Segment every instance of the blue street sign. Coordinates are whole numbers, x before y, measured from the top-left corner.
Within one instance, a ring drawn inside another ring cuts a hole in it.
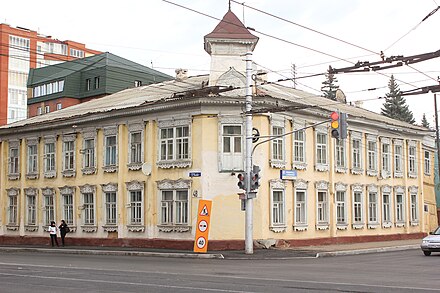
[[[192,171],[190,172],[189,173],[189,177],[201,177],[201,173],[202,175],[201,171]]]
[[[285,180],[293,180],[297,178],[297,170],[280,170],[280,179]]]

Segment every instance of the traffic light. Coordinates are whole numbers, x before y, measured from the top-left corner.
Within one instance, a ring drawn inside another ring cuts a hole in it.
[[[335,111],[336,112],[332,112],[330,116],[331,120],[331,136],[334,138],[339,139],[340,137],[340,128],[339,130],[340,124],[340,120],[339,122],[340,117],[339,113]]]
[[[238,180],[239,180],[237,185],[238,185],[239,188],[243,190],[246,190],[246,182],[247,182],[245,174],[243,174],[239,173],[237,176]]]
[[[348,125],[347,122],[347,116],[349,116],[345,113],[340,113],[339,116],[339,138],[342,139],[346,139],[347,137],[347,129]]]
[[[251,174],[251,190],[256,190],[259,188],[260,184],[259,179],[260,181],[260,173],[259,175],[260,170],[261,170],[259,166],[255,165],[253,165],[253,168]]]

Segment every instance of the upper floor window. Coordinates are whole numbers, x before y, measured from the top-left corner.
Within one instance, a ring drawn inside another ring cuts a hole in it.
[[[138,80],[135,80],[134,83],[134,87],[138,87],[142,86],[142,81]]]
[[[70,135],[64,135],[63,138],[63,171],[62,169],[63,176],[67,177],[71,177],[75,175],[75,141],[76,137],[75,133]]]
[[[391,176],[391,156],[390,143],[389,139],[383,139],[382,142],[382,177],[386,178]]]
[[[414,141],[410,141],[408,147],[408,172],[409,177],[414,178],[417,176],[417,164],[416,166],[417,159],[416,148],[416,144]]]
[[[306,133],[304,129],[302,129],[306,123],[302,121],[297,121],[295,120],[293,124],[295,131],[292,136],[293,138],[293,153],[292,151],[293,158],[293,162],[292,167],[298,169],[305,169],[307,165],[306,160]]]
[[[28,179],[35,179],[35,177],[29,178],[29,176],[33,176],[37,174],[38,172],[38,140],[34,139],[28,139],[27,142],[28,143],[27,150],[27,175]]]
[[[361,171],[362,167],[361,147],[361,140],[357,138],[353,138],[352,141],[352,167],[353,171],[359,171],[357,172],[352,172],[356,174],[357,174]]]
[[[50,113],[50,106],[45,106],[45,113]]]
[[[70,48],[70,56],[79,58],[83,58],[84,56],[84,51],[72,48]]]
[[[140,170],[142,166],[143,160],[143,144],[144,146],[143,140],[144,140],[143,136],[144,124],[142,123],[138,123],[134,124],[128,124],[129,136],[129,140],[128,163],[128,168],[131,170]]]
[[[63,109],[62,108],[62,103],[57,103],[56,105],[56,109],[59,110]]]
[[[277,168],[284,168],[286,164],[285,159],[285,140],[284,136],[285,130],[284,120],[278,120],[271,117],[271,134],[273,139],[271,142],[271,158],[270,162],[272,167]]]
[[[37,110],[37,115],[42,115],[43,111],[42,113],[42,107],[38,107]]]
[[[12,140],[14,141],[9,141],[9,145],[8,164],[8,178],[11,180],[17,180],[19,177],[20,172],[19,159],[19,148],[20,144],[18,140]]]
[[[115,135],[110,135],[105,137],[105,155],[104,166],[109,166],[116,165],[117,161],[117,136]]]
[[[90,91],[91,89],[91,79],[89,78],[87,79],[86,80],[86,91]]]
[[[56,140],[55,136],[46,136],[48,137],[44,137],[44,153],[43,157],[44,167],[43,165],[44,171],[44,177],[47,178],[51,178],[55,177],[56,173],[56,154],[55,150],[56,146]]]
[[[397,177],[402,177],[403,175],[403,141],[401,140],[394,140],[394,176]]]
[[[164,128],[160,129],[160,159],[164,161],[175,160],[188,159],[189,155],[189,126],[179,126],[177,127]]]
[[[84,136],[83,143],[83,148],[80,153],[82,153],[83,157],[83,168],[82,172],[85,174],[94,174],[96,171],[96,155],[95,150],[96,132],[91,132],[89,133],[84,133],[83,136]]]
[[[95,77],[94,80],[94,89],[98,89],[100,86],[100,77]]]
[[[431,175],[431,152],[427,151],[424,151],[424,173],[427,175]]]
[[[376,176],[378,171],[377,164],[377,143],[375,135],[374,137],[373,137],[367,134],[367,174],[370,176]]]
[[[347,164],[346,163],[346,140],[344,139],[339,139],[335,141],[335,153],[336,167],[336,171],[338,172],[345,173],[346,171]]]
[[[318,129],[317,127],[316,132],[315,157],[316,163],[315,169],[318,171],[327,171],[328,169],[327,145],[328,141],[327,129],[323,128],[324,129]]]
[[[242,118],[238,118],[220,117],[219,131],[221,138],[219,142],[220,158],[219,162],[221,171],[243,170],[244,168],[243,164],[244,154],[243,150],[244,146],[244,139],[243,141],[244,129],[243,122]]]

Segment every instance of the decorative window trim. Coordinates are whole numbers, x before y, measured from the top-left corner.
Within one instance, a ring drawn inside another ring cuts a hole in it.
[[[103,130],[103,147],[104,149],[102,153],[103,153],[103,164],[102,168],[105,173],[114,173],[118,171],[119,151],[119,143],[118,126],[111,126],[109,127],[105,127]],[[115,136],[116,138],[116,143],[115,164],[113,165],[106,165],[106,157],[107,153],[106,138],[110,136]]]
[[[309,181],[308,181],[301,179],[295,179],[293,182],[293,184],[294,188],[298,189],[302,189],[307,190]]]
[[[319,230],[328,230],[329,228],[330,214],[330,205],[329,192],[328,188],[329,186],[329,182],[327,181],[321,180],[315,182],[315,186],[316,206],[315,208],[316,212],[316,229]],[[319,192],[325,192],[326,194],[326,207],[325,212],[327,216],[327,221],[323,222],[318,222],[318,196]]]
[[[380,195],[378,186],[374,184],[368,184],[367,187],[367,215],[367,228],[370,229],[375,229],[379,227],[380,225],[380,201],[379,197]],[[370,208],[370,193],[375,193],[376,195],[376,221],[370,221],[370,212],[369,214]]]
[[[351,157],[351,173],[355,175],[361,175],[364,173],[364,169],[362,168],[363,164],[362,145],[363,145],[362,140],[362,133],[360,132],[354,131],[350,131],[350,145],[351,153],[350,151]],[[359,167],[355,166],[354,165],[354,140],[359,141]]]
[[[293,181],[294,191],[294,204],[295,208],[293,226],[293,230],[296,231],[304,231],[308,230],[307,211],[307,201],[308,193],[307,191],[309,182],[302,179],[296,179]],[[304,209],[304,218],[305,222],[304,223],[298,222],[296,220],[296,214],[297,196],[297,192],[299,191],[304,192],[305,196],[304,203],[305,204]]]
[[[362,184],[356,183],[351,185],[352,195],[352,228],[355,229],[363,229],[365,225],[365,211],[364,196],[365,198],[364,185]],[[360,199],[361,207],[361,219],[359,222],[355,222],[354,218],[355,210],[355,204],[354,197],[355,193],[360,193],[361,195],[361,201]]]
[[[327,172],[329,169],[329,151],[328,146],[329,148],[328,137],[329,139],[327,127],[322,126],[318,126],[314,128],[315,132],[314,136],[315,138],[314,148],[315,154],[315,170],[321,172]],[[325,149],[326,163],[318,163],[318,151],[317,146],[318,148],[317,140],[318,134],[322,134],[326,136]]]
[[[13,188],[6,189],[6,191],[8,198],[15,197],[17,201],[17,204],[16,209],[17,207],[16,214],[16,218],[14,223],[10,221],[9,215],[8,214],[8,218],[6,226],[7,230],[16,231],[20,230],[19,229],[19,222],[18,224],[19,216],[19,209],[20,203],[19,205],[20,194],[20,190],[19,188],[11,187]],[[8,211],[7,213],[9,214],[9,210],[10,204],[8,203],[7,207]]]
[[[366,170],[367,168],[366,174],[369,176],[377,176],[379,172],[378,171],[378,165],[379,167],[378,160],[378,135],[366,134],[366,161],[367,159],[366,166]],[[369,150],[368,148],[369,142],[374,142],[376,145],[376,147],[374,151],[375,161],[375,169],[370,169],[369,166]]]
[[[26,162],[26,179],[32,180],[37,179],[38,179],[39,175],[39,156],[40,158],[39,151],[39,137],[31,137],[26,139],[26,149],[27,153]],[[28,163],[29,165],[29,155],[28,151],[30,146],[36,146],[36,170],[33,172],[29,172],[28,167],[29,169]]]
[[[145,130],[145,124],[142,122],[138,122],[136,123],[132,123],[128,124],[127,129],[128,127],[128,138],[129,148],[127,162],[127,166],[129,170],[133,171],[137,171],[142,169],[142,166],[144,162],[144,150],[145,146],[144,142]],[[136,132],[140,132],[141,136],[141,161],[139,162],[131,162],[132,149],[131,145],[132,133],[138,133]]]
[[[432,174],[431,170],[432,162],[436,160],[431,160],[432,156],[431,154],[432,152],[426,149],[423,149],[423,158],[424,165],[423,163],[424,169],[424,174],[427,176],[431,176]],[[428,158],[426,158],[426,153],[428,153]]]
[[[76,137],[77,137],[76,133],[74,134],[66,134],[62,136],[62,144],[63,142],[62,151],[62,172],[63,177],[74,177],[76,174]],[[65,163],[65,154],[64,143],[66,142],[73,142],[73,159],[74,163],[73,165],[73,169],[64,169]]]
[[[118,184],[116,183],[109,183],[105,184],[101,184],[102,193],[102,197],[104,209],[103,214],[104,212],[104,223],[107,223],[107,216],[108,218],[106,203],[107,205],[106,197],[106,193],[109,193],[114,192],[116,195],[116,200],[117,201]],[[117,232],[118,228],[117,224],[106,224],[102,226],[105,233],[106,232]],[[116,202],[116,210],[117,212],[118,203]],[[116,223],[118,222],[117,219],[117,214],[116,217]]]
[[[20,140],[16,139],[12,140],[9,140],[8,143],[8,179],[12,181],[13,180],[19,180],[20,178],[20,151],[21,153],[20,146]],[[18,172],[11,173],[10,171],[11,157],[11,149],[17,149],[17,168]]]
[[[270,199],[271,213],[270,215],[271,221],[269,229],[273,232],[278,233],[285,232],[287,228],[286,209],[285,185],[285,184],[281,179],[273,179],[269,181],[270,189]],[[283,217],[284,215],[283,223],[279,224],[274,224],[273,221],[273,192],[276,191],[280,191],[282,192],[283,200]]]
[[[273,141],[271,141],[270,146],[270,153],[271,155],[270,164],[272,168],[278,168],[280,169],[285,168],[286,164],[286,145],[285,136],[282,136],[277,139],[281,139],[282,145],[282,160],[272,158],[274,154]],[[278,127],[283,129],[283,134],[285,134],[285,121],[284,117],[278,117],[274,115],[270,115],[269,119],[270,121],[270,132],[272,136],[274,136],[273,129],[274,127]]]
[[[406,204],[405,195],[406,197],[405,191],[405,187],[403,186],[394,186],[394,197],[396,200],[397,196],[398,195],[402,195],[402,218],[401,220],[397,220],[397,200],[394,201],[395,223],[395,226],[398,227],[405,227],[406,217]]]
[[[163,120],[158,120],[157,123],[158,128],[157,135],[157,140],[158,144],[157,151],[157,167],[166,169],[175,168],[186,168],[191,167],[192,163],[192,120],[189,116],[188,118],[178,118],[170,120],[171,119]],[[188,128],[188,159],[175,159],[175,152],[173,155],[173,159],[169,160],[161,160],[161,149],[160,145],[161,139],[160,137],[162,128],[170,128],[181,127],[186,125]]]
[[[97,141],[97,129],[95,128],[93,129],[88,129],[83,132],[82,135],[83,140],[82,141],[82,148],[79,153],[82,153],[82,168],[81,170],[84,175],[91,175],[96,173],[97,171]],[[94,153],[93,151],[94,166],[89,167],[85,167],[84,159],[85,153],[84,155],[85,147],[85,141],[87,140],[94,140]]]
[[[133,232],[144,232],[145,230],[145,214],[144,216],[145,210],[145,192],[144,194],[145,187],[145,183],[144,181],[132,180],[133,181],[125,182],[127,191],[127,206],[126,204],[127,210],[127,227],[128,231]],[[129,193],[139,191],[141,192],[141,223],[138,224],[136,223],[133,224],[131,220],[132,215],[130,209],[132,207],[131,204],[132,203],[130,198],[131,194]]]
[[[94,233],[98,231],[98,228],[96,224],[97,222],[97,212],[96,191],[96,185],[85,184],[85,185],[78,186],[80,190],[81,200],[81,205],[78,209],[84,210],[84,204],[85,206],[83,194],[86,194],[91,193],[93,196],[93,208],[94,216],[93,214],[94,224],[90,225],[88,224],[84,224],[84,218],[85,220],[84,212],[82,216],[83,218],[83,225],[81,225],[81,228],[82,232],[89,233]]]
[[[54,170],[51,170],[47,171],[46,169],[47,169],[44,164],[46,164],[44,161],[43,165],[44,179],[45,178],[55,178],[56,176],[57,157],[56,153],[57,147],[57,139],[56,135],[51,135],[47,136],[44,136],[43,139],[44,140],[43,147],[45,148],[45,145],[48,144],[53,143],[54,145]],[[43,158],[45,161],[47,153],[46,155],[45,150],[45,149],[43,151]]]
[[[24,228],[25,226],[25,231],[31,232],[35,232],[39,230],[37,225],[38,221],[38,189],[36,188],[28,187],[30,188],[25,188],[23,189],[24,193],[25,207],[25,223]],[[28,197],[34,197],[35,201],[34,203],[33,214],[33,223],[30,223],[29,214],[29,210]]]
[[[393,154],[391,147],[392,149],[391,139],[386,137],[381,137],[380,140],[380,160],[381,164],[380,171],[381,177],[384,179],[390,178],[391,176],[391,170],[392,162],[391,160],[393,159],[392,152]],[[384,152],[383,151],[383,145],[385,145],[386,143],[389,147],[388,158],[388,171],[384,170],[383,161]]]
[[[307,140],[306,139],[307,135],[306,133],[306,129],[301,130],[304,137],[303,144],[303,155],[304,161],[300,161],[296,160],[295,155],[295,136],[296,135],[292,134],[292,155],[293,159],[292,166],[293,169],[301,170],[305,170],[307,167],[307,158],[306,154],[307,154],[306,144]],[[302,119],[294,119],[292,123],[293,127],[294,130],[298,130],[304,128],[306,125],[306,121]]]
[[[347,230],[348,228],[348,209],[347,194],[348,184],[346,184],[342,182],[336,182],[335,185],[334,199],[335,205],[335,212],[336,226],[337,230]],[[345,193],[344,204],[344,209],[345,223],[338,223],[337,212],[337,201],[338,203],[337,196],[337,192],[343,192]]]
[[[409,140],[408,143],[408,177],[411,178],[417,178],[418,172],[418,165],[417,146],[417,142],[414,140]],[[410,149],[411,149],[414,148],[414,169],[412,172],[410,169],[410,160],[411,158],[410,153]]]
[[[218,164],[219,172],[243,171],[244,171],[244,166],[243,164],[245,152],[244,153],[245,145],[245,121],[243,117],[239,116],[233,116],[219,115],[218,118]],[[241,146],[241,153],[239,161],[242,165],[238,169],[230,168],[225,167],[224,161],[223,146],[223,126],[233,126],[241,126],[242,133],[241,134],[242,143]]]
[[[410,218],[410,225],[413,226],[417,226],[421,223],[420,222],[419,204],[418,201],[419,201],[418,186],[414,186],[414,185],[408,187],[409,200]],[[412,209],[412,203],[413,205],[412,199],[412,195],[415,195],[416,197],[416,201],[415,205],[416,209],[416,215],[417,215],[416,219],[413,220]]]

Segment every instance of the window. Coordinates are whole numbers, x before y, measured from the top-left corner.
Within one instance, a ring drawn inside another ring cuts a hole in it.
[[[83,151],[82,149],[83,155],[83,168],[86,169],[93,169],[96,167],[95,164],[95,139],[93,138],[85,138],[83,144]]]
[[[142,198],[142,194],[140,190],[136,190],[138,191],[131,191],[129,192],[130,200],[130,224],[133,225],[138,225],[142,224]]]
[[[272,207],[271,218],[272,216],[271,226],[281,226],[285,227],[286,225],[285,212],[285,203],[284,190],[272,190],[272,196],[271,201]]]
[[[104,140],[105,142],[105,153],[104,166],[116,166],[117,162],[117,136],[115,135],[108,135],[110,136],[105,136]]]
[[[404,195],[401,193],[396,193],[396,208],[395,206],[396,212],[396,225],[399,226],[399,224],[402,224],[402,226],[405,219],[404,218]]]
[[[412,178],[416,177],[417,173],[416,158],[416,147],[415,142],[411,141],[409,144],[408,151],[408,167],[409,177],[413,177]]]
[[[382,219],[384,227],[388,227],[386,226],[391,223],[391,201],[390,194],[388,193],[383,193],[382,196]]]
[[[341,173],[346,171],[346,146],[345,148],[346,141],[343,139],[339,139],[335,141],[335,151],[336,167],[336,171]]]
[[[42,113],[42,107],[38,107],[37,110],[37,115],[42,115],[43,111]]]
[[[18,175],[19,173],[19,141],[10,141],[9,144],[9,175]]]
[[[70,48],[70,56],[79,58],[83,58],[84,56],[84,51],[72,48]]]
[[[95,223],[95,218],[94,214],[95,214],[94,193],[83,193],[82,196],[83,196],[84,216],[84,225],[94,225]]]
[[[73,192],[70,193],[62,194],[62,204],[63,218],[69,226],[74,224],[74,215],[73,210],[74,212],[73,196]]]
[[[59,110],[63,109],[62,108],[62,103],[57,103],[56,105],[56,109]]]
[[[293,141],[293,160],[294,164],[297,168],[301,166],[305,167],[306,160],[305,151],[305,131],[303,130],[297,130],[293,135],[294,140]]]
[[[343,225],[341,226],[347,225],[347,218],[346,199],[346,191],[336,191],[336,217],[337,225]]]
[[[127,191],[127,197],[128,195],[127,201],[128,205],[127,206],[127,221],[128,225],[127,226],[129,231],[134,232],[139,232],[144,231],[144,227],[140,225],[144,225],[144,199],[143,201],[144,193],[144,182],[134,180],[126,183]]]
[[[359,139],[352,139],[352,168],[359,171],[362,170],[362,166],[361,149],[361,140]]]
[[[91,89],[91,79],[86,79],[86,91],[90,91]]]
[[[244,170],[243,161],[244,155],[242,151],[243,148],[242,125],[221,125],[221,150],[222,158],[221,162],[222,166],[221,170]]]
[[[73,141],[65,141],[63,144],[63,155],[64,161],[63,166],[63,170],[66,171],[74,170],[75,158],[74,154],[75,148],[75,142]]]
[[[367,137],[367,174],[371,176],[376,176],[378,168],[377,167],[377,142],[372,140],[368,140],[368,135]]]
[[[162,161],[173,160],[183,160],[189,158],[189,126],[183,126],[181,127],[164,128],[160,129],[160,146],[161,144],[160,153],[160,158]]]
[[[390,144],[387,142],[382,142],[382,176],[385,177],[389,177],[390,175],[391,170],[390,163],[390,155],[391,157],[390,150]]]
[[[316,160],[317,170],[321,171],[325,171],[328,169],[326,165],[327,165],[327,134],[323,132],[317,132],[316,135]]]
[[[26,208],[27,211],[26,216],[26,225],[36,225],[36,218],[37,206],[36,195],[32,195],[34,194],[30,195],[27,195],[26,200],[27,207]]]
[[[375,191],[369,191],[368,196],[368,219],[369,227],[371,228],[374,226],[370,226],[372,224],[376,224],[378,221],[378,199],[377,192]]]
[[[56,143],[56,138],[53,136],[47,136],[49,137],[44,137],[44,152],[43,159],[44,177],[47,178],[51,178],[55,177],[56,173],[56,160],[56,155],[55,151]]]
[[[38,172],[38,148],[37,150],[38,145],[34,144],[30,145],[28,145],[27,152],[28,157],[27,168],[27,174],[34,174]]]
[[[51,222],[51,221],[55,221],[55,212],[54,197],[53,192],[52,194],[46,195],[44,197],[44,225],[49,226]]]
[[[328,225],[329,220],[328,209],[328,195],[327,191],[318,191],[317,194],[317,225]]]
[[[94,80],[94,89],[98,89],[100,86],[100,77],[95,77]]]
[[[106,192],[104,193],[105,199],[105,221],[106,225],[116,225],[117,221],[117,206],[116,193],[117,192],[114,191],[110,192]]]
[[[64,80],[60,80],[59,82],[58,80],[58,86],[59,92],[63,92],[64,86]]]
[[[142,86],[142,81],[138,80],[135,80],[134,83],[134,87],[138,87]]]
[[[134,163],[141,163],[142,161],[142,132],[140,131],[138,132],[131,132],[130,135],[130,148],[129,150],[130,154],[130,158],[129,163],[133,164]]]
[[[358,191],[354,191],[353,194],[353,224],[363,224],[363,209],[362,192]]]
[[[272,158],[271,163],[272,167],[277,166],[275,167],[280,167],[284,166],[284,137],[282,136],[284,133],[284,129],[283,127],[273,126],[272,129],[273,140],[272,141]],[[278,164],[274,164],[274,162],[278,162]]]
[[[190,207],[189,194],[190,180],[163,180],[157,183],[160,192],[159,211],[160,218],[159,231],[174,231],[178,232],[189,231],[189,215]]]
[[[402,147],[402,143],[404,143],[400,140],[395,140],[394,145],[394,176],[397,177],[402,177],[403,175],[403,166]]]
[[[424,151],[424,174],[427,175],[431,175],[431,153],[428,151]]]
[[[306,214],[307,209],[306,190],[300,189],[296,189],[295,192],[295,226],[302,225],[307,225],[307,212]]]
[[[8,191],[7,189],[8,195],[8,225],[18,225],[18,192],[20,192],[16,189],[9,189]]]
[[[418,213],[418,201],[417,196],[418,198],[416,191],[410,193],[410,205],[411,203],[410,218],[411,224],[413,225],[417,224],[419,220]]]

